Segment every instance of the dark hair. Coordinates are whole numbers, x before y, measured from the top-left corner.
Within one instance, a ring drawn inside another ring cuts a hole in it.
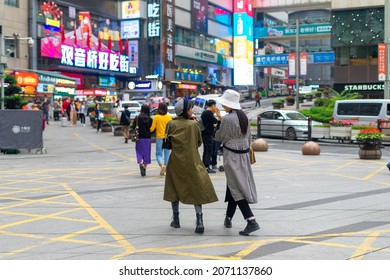
[[[247,133],[249,123],[247,115],[241,110],[234,109],[238,117],[240,127],[242,135],[246,135]]]
[[[188,115],[188,110],[193,107],[194,107],[194,106],[193,102],[186,99],[184,99],[183,102],[184,102],[183,105],[183,112],[182,114],[183,118],[188,119],[193,119],[191,118],[193,117]]]
[[[212,99],[209,99],[206,103],[206,107],[212,107],[210,106],[216,105],[216,101]]]
[[[165,102],[161,102],[158,106],[157,111],[158,114],[162,115],[166,115],[168,111],[167,104]]]
[[[141,118],[150,117],[150,110],[149,106],[145,105],[142,105],[141,107],[141,111],[139,117]]]

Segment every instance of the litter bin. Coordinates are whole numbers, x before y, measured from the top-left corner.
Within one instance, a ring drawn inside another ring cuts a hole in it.
[[[67,127],[67,118],[66,117],[62,117],[61,120],[61,126],[63,127]]]

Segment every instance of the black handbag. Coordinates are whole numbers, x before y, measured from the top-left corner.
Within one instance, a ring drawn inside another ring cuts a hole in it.
[[[165,149],[171,150],[172,149],[172,145],[171,138],[169,135],[168,137],[166,137],[163,139],[162,148]]]
[[[163,139],[162,148],[165,149],[171,150],[172,148],[171,136],[168,135],[168,132],[171,122],[172,121],[168,122],[167,126],[166,127],[165,134],[165,138]]]

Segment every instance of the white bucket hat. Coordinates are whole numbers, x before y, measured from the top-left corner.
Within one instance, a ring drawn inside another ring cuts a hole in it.
[[[216,99],[216,101],[220,104],[230,108],[233,109],[241,110],[241,107],[239,102],[240,100],[240,94],[236,91],[229,89],[225,91],[222,96]]]

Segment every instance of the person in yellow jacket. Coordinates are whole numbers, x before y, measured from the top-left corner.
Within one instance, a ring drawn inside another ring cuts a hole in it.
[[[162,147],[163,140],[165,137],[165,133],[167,124],[172,120],[172,116],[167,113],[168,111],[167,105],[164,101],[158,105],[157,114],[154,116],[152,125],[150,129],[150,133],[156,131],[156,156],[157,162],[161,168],[160,173],[161,176],[165,175],[166,170],[166,166],[170,155],[170,150],[164,149]]]

